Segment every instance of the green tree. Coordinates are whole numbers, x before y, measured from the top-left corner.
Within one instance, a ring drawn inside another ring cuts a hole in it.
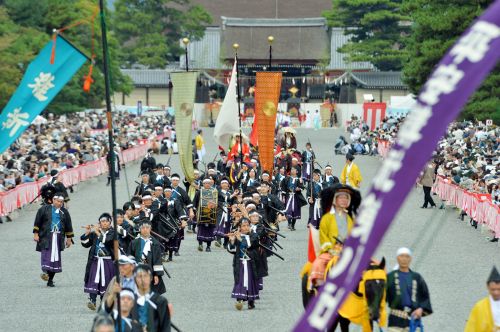
[[[63,113],[81,111],[86,108],[101,108],[104,100],[104,81],[102,71],[102,50],[100,40],[101,33],[99,17],[97,16],[93,24],[95,34],[92,39],[91,17],[97,13],[97,0],[39,0],[42,5],[38,14],[33,9],[26,13],[21,10],[23,1],[7,0],[3,9],[0,13],[0,56],[2,60],[8,57],[13,58],[11,62],[0,64],[0,68],[6,67],[4,72],[14,74],[14,80],[0,75],[0,107],[3,108],[19,83],[24,70],[33,59],[50,39],[53,29],[59,29],[73,25],[79,22],[83,23],[63,31],[63,35],[87,55],[91,56],[92,44],[94,44],[95,62],[93,73],[94,82],[89,93],[83,92],[83,77],[88,74],[90,62],[84,65],[75,75],[48,106],[47,111],[57,113]],[[120,45],[112,33],[108,33],[108,40],[110,56],[110,67],[112,87],[114,91],[129,93],[133,87],[129,78],[122,75],[118,63],[118,57]],[[2,35],[2,26],[8,31]],[[33,13],[34,19],[30,20],[29,13]],[[41,21],[37,19],[41,13],[43,17]],[[2,38],[6,39],[7,43],[2,43]]]
[[[128,67],[134,64],[141,64],[153,68],[164,68],[171,61],[176,59],[183,51],[179,44],[179,40],[184,37],[195,40],[203,37],[206,24],[211,23],[212,17],[199,5],[191,6],[188,0],[118,0],[115,4],[115,16],[113,22],[113,28],[120,43],[123,47],[121,62]]]
[[[352,36],[351,41],[337,51],[346,54],[347,61],[368,61],[381,71],[396,71],[401,70],[407,57],[404,48],[404,36],[410,31],[409,18],[401,10],[402,0],[333,0],[332,9],[323,13],[329,25],[335,27],[342,27],[346,29],[344,34]]]
[[[430,74],[449,48],[454,44],[456,40],[493,1],[487,0],[407,0],[403,9],[410,14],[413,22],[412,31],[407,40],[407,49],[409,60],[404,67],[404,80],[412,92],[417,94],[425,83]],[[462,112],[461,118],[482,120],[493,118],[496,123],[500,123],[500,64],[490,74],[476,93],[472,96]]]

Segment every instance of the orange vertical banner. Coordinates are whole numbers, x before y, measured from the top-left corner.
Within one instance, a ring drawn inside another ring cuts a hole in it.
[[[282,72],[256,72],[255,102],[255,121],[257,126],[253,128],[257,132],[259,156],[259,160],[263,170],[272,171],[273,167],[274,155],[273,156],[275,133],[275,126],[282,79]]]

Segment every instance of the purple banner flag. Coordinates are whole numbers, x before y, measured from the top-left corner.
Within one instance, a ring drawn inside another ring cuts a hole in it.
[[[364,198],[356,224],[347,240],[338,263],[329,272],[325,283],[320,290],[319,295],[312,299],[294,330],[298,332],[315,331],[322,331],[331,326],[343,301],[359,281],[362,272],[366,267],[421,170],[430,157],[438,141],[446,131],[448,124],[454,120],[468,99],[495,65],[500,58],[500,0],[497,0],[461,37],[443,58],[423,88],[418,98],[418,103],[408,116],[399,132],[395,146],[392,148],[373,181],[369,194]]]

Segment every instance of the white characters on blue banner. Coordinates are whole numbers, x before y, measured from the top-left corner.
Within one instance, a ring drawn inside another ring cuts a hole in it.
[[[17,108],[15,108],[12,113],[7,114],[7,118],[2,124],[2,129],[11,129],[9,135],[9,137],[13,137],[17,132],[20,129],[29,125],[29,121],[25,121],[29,118],[29,113],[21,113],[21,107]]]
[[[54,81],[55,77],[50,73],[45,73],[41,72],[39,76],[35,78],[35,83],[31,84],[28,84],[28,87],[32,89],[32,92],[34,96],[37,100],[41,102],[47,100],[48,97],[46,95],[48,91],[52,88],[54,88],[54,84],[52,82]]]

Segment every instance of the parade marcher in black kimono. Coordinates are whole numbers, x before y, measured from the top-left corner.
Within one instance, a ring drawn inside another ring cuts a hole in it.
[[[311,175],[311,173],[314,168],[313,162],[316,158],[314,151],[312,149],[311,143],[307,142],[309,143],[306,143],[306,148],[307,149],[302,152],[302,177],[308,180],[309,182]]]
[[[298,172],[296,167],[291,168],[290,176],[288,176],[281,182],[281,186],[282,190],[285,194],[285,202],[286,215],[288,219],[288,228],[293,231],[295,230],[295,224],[297,219],[301,219],[301,207],[307,204],[307,202],[301,192],[304,187],[302,179],[297,177]]]
[[[271,183],[263,182],[260,187],[259,191],[261,196],[261,204],[264,211],[263,218],[269,225],[274,225],[276,228],[276,230],[279,230],[278,220],[278,216],[285,217],[284,212],[285,206],[283,202],[274,194],[270,193],[271,189]]]
[[[243,179],[242,182],[242,188],[243,192],[249,191],[249,187],[250,188],[254,186],[258,183],[258,179],[256,170],[254,169],[249,169],[247,173],[249,175]]]
[[[156,207],[157,209],[157,207],[153,205],[153,196],[151,192],[147,191],[146,191],[142,193],[142,208],[140,212],[139,213],[139,220],[148,219],[151,221],[153,220],[155,212],[157,212]],[[153,230],[157,232],[157,226],[156,228],[154,224],[153,226]]]
[[[272,181],[271,192],[272,193],[278,197],[282,202],[285,202],[285,194],[282,189],[281,186],[282,181],[286,178],[286,171],[285,167],[280,167],[277,174],[275,174]]]
[[[168,302],[167,298],[163,296],[152,288],[151,285],[156,277],[155,273],[148,264],[139,264],[134,271],[134,275],[137,286],[137,290],[135,304],[131,313],[131,318],[139,322],[143,328],[144,331],[155,332],[171,332],[171,323],[170,319],[171,315],[172,307]]]
[[[115,274],[115,269],[113,263],[113,249],[114,229],[111,228],[112,218],[109,213],[104,213],[99,217],[97,225],[87,225],[85,232],[81,237],[81,243],[84,248],[90,248],[86,268],[84,280],[84,292],[89,294],[89,299],[88,308],[95,311],[97,295],[102,297],[105,292],[110,281]]]
[[[154,189],[153,185],[151,182],[149,173],[144,172],[141,176],[142,177],[142,181],[136,188],[134,194],[134,196],[139,197],[141,197],[144,192],[146,191],[150,191]]]
[[[56,169],[52,169],[50,173],[51,178],[47,181],[47,186],[51,186],[54,188],[54,192],[60,193],[64,197],[64,201],[66,204],[66,209],[67,207],[67,203],[70,199],[69,200],[69,195],[67,191],[67,189],[62,182],[60,182],[59,178],[60,174]]]
[[[165,174],[165,168],[162,164],[158,164],[157,166],[156,173],[155,171],[153,182],[155,186],[160,186],[163,188],[166,186],[171,184],[170,181],[170,180]]]
[[[408,248],[399,248],[397,254],[398,268],[387,275],[387,287],[386,300],[390,309],[388,324],[388,329],[395,328],[402,331],[409,328],[410,320],[413,319],[418,324],[420,319],[425,316],[432,314],[433,310],[431,305],[429,291],[423,277],[418,273],[410,269],[412,253]]]
[[[230,232],[231,225],[230,204],[232,200],[235,196],[229,189],[229,181],[227,178],[223,178],[220,182],[220,189],[218,195],[217,218],[217,223],[215,231],[215,234],[217,238],[217,242],[214,244],[218,247],[222,246],[221,245],[221,240],[223,239],[223,247],[227,249],[228,239],[225,235]]]
[[[186,212],[190,220],[194,220],[194,215],[193,206],[192,202],[187,193],[184,189],[179,186],[180,178],[178,174],[175,173],[171,175],[172,199],[181,201]],[[194,232],[194,228],[191,224],[191,231]]]
[[[120,179],[120,175],[121,165],[119,156],[117,152],[113,151],[114,158],[114,162],[113,166],[116,179],[118,180]],[[109,186],[111,182],[111,163],[110,156],[109,152],[106,156],[106,161],[108,165],[108,169],[107,186]]]
[[[162,294],[166,292],[165,284],[162,279],[164,272],[162,261],[163,250],[159,241],[151,236],[151,221],[148,219],[142,219],[140,223],[140,236],[132,241],[130,245],[128,254],[134,256],[137,262],[148,265],[153,272],[152,285],[151,287],[155,293]]]
[[[256,262],[258,258],[259,239],[258,235],[250,230],[250,221],[244,217],[239,223],[238,230],[229,235],[229,240],[228,251],[234,255],[233,262],[233,267],[234,285],[231,297],[237,300],[235,306],[237,310],[243,309],[243,301],[248,301],[248,309],[255,309],[255,300],[259,299],[259,291],[257,277],[257,271]]]
[[[153,170],[156,169],[156,161],[154,157],[152,157],[153,150],[152,149],[148,149],[147,153],[143,160],[141,162],[140,167],[141,173],[145,172],[146,173],[153,173]]]
[[[203,181],[203,186],[200,190],[196,192],[193,202],[193,205],[196,209],[198,232],[197,230],[198,251],[203,251],[203,242],[206,242],[206,252],[211,252],[211,242],[215,240],[215,236],[214,232],[217,220],[216,209],[217,211],[217,199],[218,193],[216,189],[212,187],[212,180],[206,177]]]
[[[119,243],[119,247],[122,253],[127,252],[127,248],[131,241],[134,237],[135,232],[132,226],[125,218],[125,214],[123,210],[117,208],[116,212],[117,224],[117,231],[119,235],[118,237]]]
[[[251,225],[251,231],[257,234],[259,239],[259,243],[261,243],[268,248],[272,248],[272,243],[271,239],[267,236],[267,232],[263,224],[261,215],[256,209],[252,210],[248,213]],[[257,282],[259,290],[263,290],[263,278],[268,276],[268,252],[264,249],[260,247],[257,251],[258,255],[256,257],[256,272]]]
[[[34,241],[37,242],[35,250],[41,252],[41,268],[43,272],[41,276],[42,280],[47,281],[47,287],[54,287],[53,279],[56,273],[62,272],[62,266],[61,253],[64,249],[64,247],[68,248],[72,245],[74,236],[71,218],[69,212],[63,207],[64,197],[62,193],[56,192],[52,199],[52,204],[43,205],[37,212],[34,223],[33,232]]]
[[[321,194],[322,188],[321,177],[321,173],[319,169],[315,169],[313,172],[313,178],[312,183],[309,184],[306,189],[307,191],[307,197],[309,205],[309,215],[308,224],[310,224],[317,229],[319,229],[319,223],[322,215],[321,204]]]
[[[165,204],[162,205],[159,212],[161,221],[160,235],[170,240],[165,244],[168,251],[168,256],[167,261],[172,261],[173,259],[172,255],[179,256],[179,250],[181,242],[184,238],[184,229],[186,225],[187,216],[180,200],[176,200],[172,199],[172,190],[171,186],[167,186],[164,191],[165,195]]]
[[[133,202],[127,202],[123,204],[123,209],[125,213],[123,217],[124,217],[124,222],[128,223],[130,227],[130,232],[133,236],[134,238],[138,233],[139,227],[138,223],[141,206],[138,203],[137,205]]]
[[[113,326],[115,326],[115,331],[128,332],[144,332],[142,325],[136,320],[131,317],[131,312],[134,307],[135,303],[135,293],[133,289],[127,288],[123,288],[118,284],[116,284],[111,293],[109,297],[108,296],[109,301],[107,302],[103,302],[103,312],[109,315],[110,318],[113,322]],[[118,294],[120,298],[120,306],[121,326],[121,330],[118,330],[118,312],[114,307],[114,303]],[[110,303],[108,306],[108,302]]]
[[[338,178],[332,174],[332,169],[331,165],[326,165],[324,169],[325,174],[323,175],[322,180],[323,184],[323,188],[326,188],[331,187],[340,182]]]
[[[220,154],[221,159],[217,161],[217,165],[216,168],[219,175],[224,176],[228,176],[227,159],[227,155],[225,151],[221,151]]]

